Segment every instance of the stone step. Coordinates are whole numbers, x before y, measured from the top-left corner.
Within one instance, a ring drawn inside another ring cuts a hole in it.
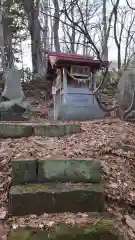
[[[110,239],[111,240],[123,240],[125,239],[123,235],[117,230],[116,231],[116,226],[115,221],[105,218],[102,216],[98,216],[94,218],[92,215],[91,219],[89,219],[88,223],[85,222],[81,224],[80,225],[76,223],[77,224],[63,223],[64,222],[59,223],[53,222],[51,220],[51,225],[45,225],[44,230],[39,228],[34,228],[30,227],[24,228],[19,226],[17,229],[11,229],[8,235],[8,240],[47,240],[51,239],[60,240],[60,239],[77,240],[106,240]],[[29,225],[29,222],[26,223]]]
[[[39,215],[45,212],[48,213],[73,212],[73,213],[80,212],[100,212],[104,210],[104,192],[102,186],[99,184],[84,184],[80,183],[76,184],[67,183],[63,184],[59,183],[49,183],[47,184],[32,184],[16,186],[12,186],[9,193],[9,213],[15,216],[21,216],[31,214],[35,214]]]
[[[77,133],[81,131],[81,125],[79,124],[58,124],[60,123],[54,124],[42,124],[22,122],[0,122],[0,137],[3,138],[13,138],[28,137],[33,135],[36,136],[54,137],[58,137],[70,134]]]
[[[22,124],[14,123],[15,124],[11,123],[5,122],[4,123],[0,123],[0,137],[3,138],[8,138],[12,137],[13,138],[28,137],[32,135],[33,134],[33,130],[31,125]]]
[[[132,119],[127,119],[126,121],[131,123],[135,123],[135,118],[130,118]]]
[[[66,159],[62,160],[58,159],[38,160],[20,160],[16,159],[18,160],[12,160],[12,184],[15,185],[19,185],[29,183],[33,183],[54,182],[75,182],[73,183],[81,182],[94,183],[98,183],[100,182],[101,172],[101,164],[100,162],[96,160],[84,159]]]
[[[41,125],[37,124],[36,126],[36,123],[33,127],[34,135],[37,136],[42,136],[53,137],[62,136],[74,133],[77,133],[81,131],[81,125],[79,124],[47,124],[49,125],[39,124]]]

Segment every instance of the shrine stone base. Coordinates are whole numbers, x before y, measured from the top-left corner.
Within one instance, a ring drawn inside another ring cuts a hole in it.
[[[56,108],[56,119],[59,120],[81,120],[79,121],[87,120],[91,120],[103,118],[105,114],[100,108],[97,103],[89,106],[82,106],[67,104],[62,104],[57,107]],[[53,110],[50,115],[53,117]]]

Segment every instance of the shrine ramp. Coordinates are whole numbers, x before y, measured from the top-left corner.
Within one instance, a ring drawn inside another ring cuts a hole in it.
[[[54,109],[49,114],[50,118],[52,117],[56,120],[90,120],[94,119],[103,118],[105,114],[100,108],[96,98],[92,93],[96,89],[96,85],[95,72],[100,69],[100,61],[94,59],[90,57],[86,57],[79,55],[74,54],[56,53],[49,53],[49,63],[48,72],[52,73],[53,77],[53,85],[52,92],[54,105]]]

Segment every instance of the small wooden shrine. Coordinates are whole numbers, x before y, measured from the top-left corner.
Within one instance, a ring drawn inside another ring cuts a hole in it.
[[[88,57],[74,54],[56,53],[50,52],[52,53],[48,53],[48,73],[50,72],[51,76],[53,76],[53,84],[52,91],[54,102],[54,118],[55,120],[59,119],[64,120],[84,120],[100,118],[104,116],[104,112],[100,108],[94,95],[91,94],[96,87],[96,79],[94,79],[94,73],[98,70],[100,70],[100,61],[96,60],[95,61],[92,57]]]

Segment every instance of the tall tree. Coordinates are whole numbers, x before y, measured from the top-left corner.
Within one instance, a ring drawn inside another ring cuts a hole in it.
[[[3,7],[3,29],[4,45],[5,67],[8,68],[6,67],[10,68],[16,61],[17,60],[16,55],[18,43],[18,39],[20,39],[20,34],[23,29],[23,32],[26,26],[26,22],[25,19],[24,12],[19,6],[16,0],[4,0],[1,3]],[[22,37],[24,38],[24,33]]]
[[[41,56],[40,55],[40,47],[41,43],[40,32],[41,28],[40,27],[40,23],[38,18],[39,16],[39,8],[40,0],[36,0],[36,2],[33,0],[28,0],[30,1],[24,0],[22,0],[22,5],[24,8],[26,15],[27,13],[28,23],[28,29],[30,33],[31,39],[31,47],[32,59],[33,73],[39,73],[39,61]]]
[[[54,41],[55,50],[56,52],[60,52],[60,48],[59,37],[59,23],[60,13],[59,4],[58,0],[53,0],[54,10],[54,22],[53,27]]]
[[[107,5],[106,7],[107,3],[107,0],[103,0],[103,10],[102,14],[103,18],[103,34],[102,49],[102,57],[103,61],[106,60],[104,61],[108,61],[108,43],[107,28],[107,15],[106,17]]]

